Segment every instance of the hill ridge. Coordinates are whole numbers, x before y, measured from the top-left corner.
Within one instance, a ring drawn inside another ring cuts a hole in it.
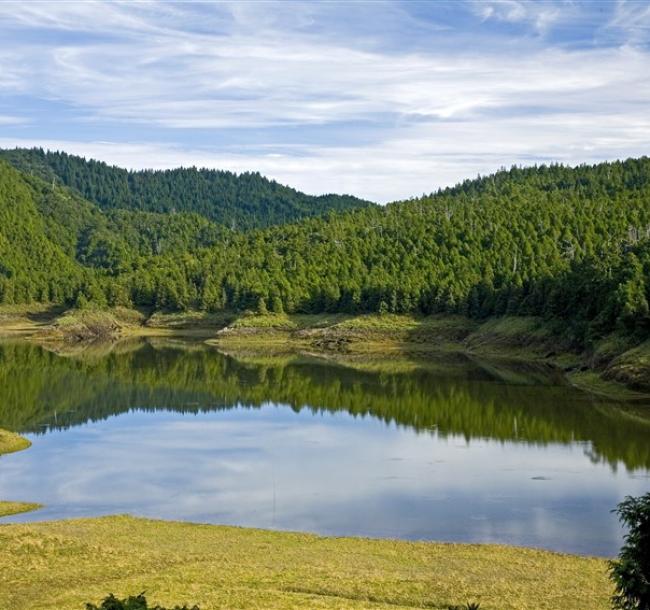
[[[99,207],[66,189],[6,167],[0,175],[0,211],[11,225],[0,229],[0,301],[52,300],[60,303],[135,306],[164,310],[194,309],[300,313],[365,313],[460,314],[475,318],[506,315],[541,316],[567,323],[569,339],[581,347],[614,330],[640,340],[650,337],[650,158],[641,158],[586,167],[547,166],[523,170],[517,167],[443,192],[383,207],[373,206],[242,232],[234,231],[194,213],[159,213]],[[46,266],[49,254],[41,261],[28,243],[42,243],[45,254],[52,243],[65,253],[62,264]],[[22,212],[11,202],[15,190],[23,192]],[[58,268],[69,268],[61,279]]]
[[[46,151],[40,148],[22,149],[0,149],[0,157],[22,172],[34,175],[48,182],[59,182],[77,192],[103,209],[123,209],[163,213],[184,212],[197,213],[212,221],[237,229],[248,229],[286,223],[306,217],[369,206],[371,203],[349,195],[326,194],[317,196],[308,195],[253,171],[238,173],[225,170],[191,167],[160,169],[130,170],[96,160],[69,154],[61,151]]]

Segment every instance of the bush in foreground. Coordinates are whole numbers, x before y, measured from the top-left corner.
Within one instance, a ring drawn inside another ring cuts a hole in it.
[[[611,577],[616,587],[616,592],[612,599],[614,610],[650,610],[650,492],[638,498],[628,497],[618,505],[616,511],[621,521],[628,529],[625,539],[617,560],[610,563]]]
[[[144,593],[135,596],[131,596],[122,600],[117,599],[112,593],[102,601],[99,606],[89,603],[86,604],[86,610],[168,610],[160,606],[148,606]],[[185,605],[181,606],[175,606],[172,610],[199,610],[198,606],[189,607]]]

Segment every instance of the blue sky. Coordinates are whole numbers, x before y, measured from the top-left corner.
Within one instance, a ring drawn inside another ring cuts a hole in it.
[[[382,202],[418,195],[503,166],[556,161],[572,164],[650,154],[650,1],[598,1],[314,2],[26,2],[0,2],[0,143],[2,147],[31,145],[60,149],[131,168],[198,165],[239,171],[254,170],[311,193],[347,192]]]

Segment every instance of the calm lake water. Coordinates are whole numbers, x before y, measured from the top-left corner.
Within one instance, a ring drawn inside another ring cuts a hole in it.
[[[3,520],[22,521],[124,513],[153,517],[342,535],[504,543],[599,555],[614,555],[623,535],[611,510],[627,494],[637,495],[650,490],[650,407],[630,408],[598,400],[563,385],[559,379],[540,369],[515,370],[459,358],[335,363],[308,356],[264,357],[227,356],[208,346],[151,340],[97,347],[78,354],[57,355],[30,344],[0,343],[0,427],[23,433],[34,443],[29,450],[0,458],[0,498],[41,502],[43,510]]]

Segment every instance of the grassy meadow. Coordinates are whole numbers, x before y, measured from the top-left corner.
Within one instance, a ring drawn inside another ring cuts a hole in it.
[[[0,607],[15,610],[83,610],[85,601],[96,602],[112,591],[119,597],[145,592],[150,603],[172,606],[179,603],[198,604],[201,610],[257,608],[271,610],[334,608],[366,609],[441,608],[479,601],[483,610],[604,610],[609,607],[610,585],[604,560],[506,546],[449,544],[344,538],[326,538],[313,535],[140,519],[127,516],[101,518],[0,526]]]

